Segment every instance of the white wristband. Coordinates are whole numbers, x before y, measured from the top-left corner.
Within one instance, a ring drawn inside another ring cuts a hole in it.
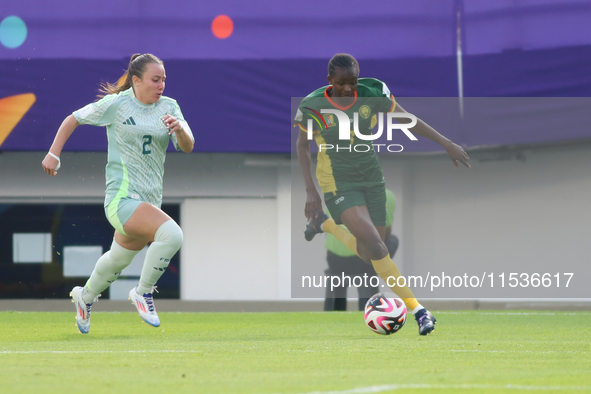
[[[59,157],[56,155],[50,152],[48,152],[49,155],[58,160],[58,163],[55,169],[57,172],[61,166],[61,162],[60,157]]]

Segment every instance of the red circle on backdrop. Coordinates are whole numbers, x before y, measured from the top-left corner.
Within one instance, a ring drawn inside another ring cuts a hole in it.
[[[225,15],[218,15],[212,22],[211,29],[214,36],[220,39],[224,39],[229,37],[232,33],[234,28],[232,19]]]

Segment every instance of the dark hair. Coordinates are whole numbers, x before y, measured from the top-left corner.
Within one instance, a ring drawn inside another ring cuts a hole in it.
[[[118,82],[114,84],[107,82],[100,84],[99,94],[96,97],[101,98],[109,94],[117,94],[133,86],[132,79],[134,75],[141,79],[148,63],[154,63],[163,65],[163,61],[154,55],[148,53],[146,54],[135,54],[131,56],[128,68]]]
[[[344,68],[355,68],[359,73],[359,65],[356,59],[352,55],[344,53],[338,53],[333,56],[329,62],[328,67],[328,76],[334,75],[335,68],[339,67]]]

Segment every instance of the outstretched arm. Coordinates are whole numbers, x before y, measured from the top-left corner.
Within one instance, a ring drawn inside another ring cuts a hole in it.
[[[425,122],[418,118],[417,119],[417,125],[412,128],[412,132],[429,139],[437,143],[443,147],[454,164],[457,169],[460,163],[469,168],[472,166],[468,163],[469,157],[462,147],[454,143],[450,140],[439,133]],[[399,104],[397,104],[394,112],[399,112],[408,113]]]
[[[322,201],[320,196],[313,181],[311,168],[312,168],[311,162],[310,145],[311,141],[307,139],[307,132],[300,130],[297,141],[297,151],[298,159],[305,183],[307,195],[305,207],[305,215],[308,220],[311,220],[315,215],[314,213],[315,209],[322,212]]]
[[[42,166],[47,174],[53,176],[57,175],[57,168],[60,161],[51,155],[52,154],[60,158],[63,147],[73,132],[80,124],[73,115],[70,115],[65,118],[57,132],[52,145],[49,150],[51,154],[47,154],[42,162]]]

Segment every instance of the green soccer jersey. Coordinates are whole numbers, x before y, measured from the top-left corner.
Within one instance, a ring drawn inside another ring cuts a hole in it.
[[[350,250],[332,234],[328,233],[326,235],[325,246],[327,250],[339,256],[344,257],[348,257],[356,255]],[[396,202],[395,201],[395,197],[392,191],[386,188],[386,227],[391,227],[394,219],[394,214]],[[348,231],[347,227],[343,225],[340,226]],[[331,214],[327,212],[329,215]]]
[[[168,114],[177,118],[185,130],[192,136],[191,130],[186,122],[176,101],[163,95],[158,102],[150,105],[143,104],[136,98],[132,88],[117,94],[111,94],[74,112],[73,115],[80,124],[88,124],[98,126],[106,126],[108,141],[108,162],[106,168],[106,186],[105,207],[117,196],[145,201],[160,208],[162,200],[164,165],[167,147],[171,139],[177,151],[180,149],[174,132],[170,137],[162,118]]]
[[[371,186],[384,182],[382,170],[371,140],[360,139],[354,132],[354,119],[357,114],[359,133],[363,135],[371,135],[375,122],[375,115],[380,112],[385,113],[393,111],[396,104],[394,99],[385,83],[374,78],[360,78],[358,82],[358,87],[352,103],[345,108],[332,100],[328,93],[331,86],[326,86],[316,90],[301,101],[294,121],[302,130],[307,131],[309,118],[314,128],[314,138],[319,148],[316,176],[323,193],[333,192],[355,186]],[[339,139],[339,116],[331,113],[322,113],[323,110],[340,110],[348,116],[349,126],[349,134],[348,139]]]

